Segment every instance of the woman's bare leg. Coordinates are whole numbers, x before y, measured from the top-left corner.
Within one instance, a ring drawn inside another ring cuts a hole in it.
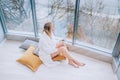
[[[51,54],[52,57],[54,57],[60,53],[62,52],[65,57],[68,58],[68,64],[69,64],[75,67],[84,66],[86,64],[82,63],[81,63],[77,61],[68,54],[68,49],[67,51],[66,47],[61,47],[57,49],[59,50],[58,51],[54,53]]]

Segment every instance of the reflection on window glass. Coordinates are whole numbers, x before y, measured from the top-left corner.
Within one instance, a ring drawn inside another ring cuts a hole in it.
[[[83,42],[81,43],[87,43],[94,46],[108,49],[109,50],[113,50],[113,48],[117,39],[118,34],[120,31],[120,16],[118,10],[118,0],[81,0],[80,4],[79,15],[79,19],[78,23],[79,23],[77,34],[77,43]]]
[[[37,19],[39,31],[39,33],[41,33],[43,29],[44,24],[47,22],[53,22],[54,26],[54,33],[56,36],[64,38],[67,37],[70,39],[72,38],[72,36],[67,34],[70,32],[69,27],[71,25],[73,25],[74,19],[74,14],[75,0],[35,0],[36,8]]]
[[[6,25],[9,33],[9,31],[15,31],[23,33],[31,33],[32,31],[32,34],[34,30],[33,27],[31,12],[30,0],[1,0],[0,5],[2,6],[3,12],[5,19]]]

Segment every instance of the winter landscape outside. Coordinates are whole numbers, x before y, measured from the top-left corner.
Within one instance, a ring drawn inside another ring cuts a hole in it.
[[[110,50],[112,50],[114,46],[118,35],[120,31],[120,0],[80,0],[79,15],[78,28],[76,38],[77,39],[76,43],[79,44],[87,44],[96,46],[104,48]],[[43,26],[46,22],[53,22],[55,28],[54,30],[54,34],[57,36],[71,40],[72,40],[73,34],[74,17],[75,5],[75,1],[77,0],[35,0],[36,13],[38,30],[39,34],[42,32]],[[0,4],[2,7],[4,15],[6,22],[6,24],[8,31],[16,31],[26,33],[34,33],[34,29],[33,24],[32,14],[30,0],[1,0]]]

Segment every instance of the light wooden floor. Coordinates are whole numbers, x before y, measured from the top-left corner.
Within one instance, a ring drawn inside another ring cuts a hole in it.
[[[33,72],[29,69],[23,65],[19,64],[21,63],[16,62],[16,58],[17,59],[24,54],[22,49],[19,48],[21,42],[17,41],[6,40],[4,44],[4,42],[0,44],[0,80],[116,80],[116,77],[112,69],[111,64],[97,60],[92,58],[77,54],[73,52],[70,52],[71,55],[78,60],[82,62],[86,63],[86,66],[78,68],[75,68],[67,64],[66,61],[61,62],[61,64],[60,65],[55,67],[49,68],[43,65],[42,64],[36,72]]]

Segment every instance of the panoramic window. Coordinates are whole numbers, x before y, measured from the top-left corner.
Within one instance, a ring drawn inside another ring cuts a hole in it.
[[[28,34],[33,34],[34,29],[33,26],[32,16],[31,11],[30,0],[1,0],[0,4],[3,11],[4,16],[6,25],[8,32],[14,32]]]
[[[79,16],[78,27],[76,39],[77,39],[76,43],[79,44],[80,44],[96,48],[104,50],[104,49],[110,51],[112,51],[114,47],[115,43],[117,39],[118,34],[120,31],[120,21],[119,8],[120,4],[118,7],[118,0],[79,0],[81,1],[80,3]]]
[[[76,28],[74,25],[75,8],[76,4],[75,5],[76,0],[5,0],[0,0],[0,5],[2,9],[4,15],[6,25],[8,32],[11,32],[34,35],[35,32],[35,38],[43,32],[43,27],[46,22],[52,22],[54,26],[54,33],[56,37],[61,38],[74,43],[73,38],[74,31],[74,27]],[[99,49],[100,50],[105,50],[112,51],[114,47],[115,43],[117,39],[118,34],[120,31],[120,0],[80,0],[79,12],[79,16],[78,23],[77,32],[75,40],[75,44],[79,44],[80,45],[89,47],[94,49],[95,48]],[[37,21],[37,25],[32,25],[36,23]],[[35,1],[35,5],[34,2],[34,1]],[[32,7],[31,5],[32,3]],[[37,20],[36,18],[37,16]]]

